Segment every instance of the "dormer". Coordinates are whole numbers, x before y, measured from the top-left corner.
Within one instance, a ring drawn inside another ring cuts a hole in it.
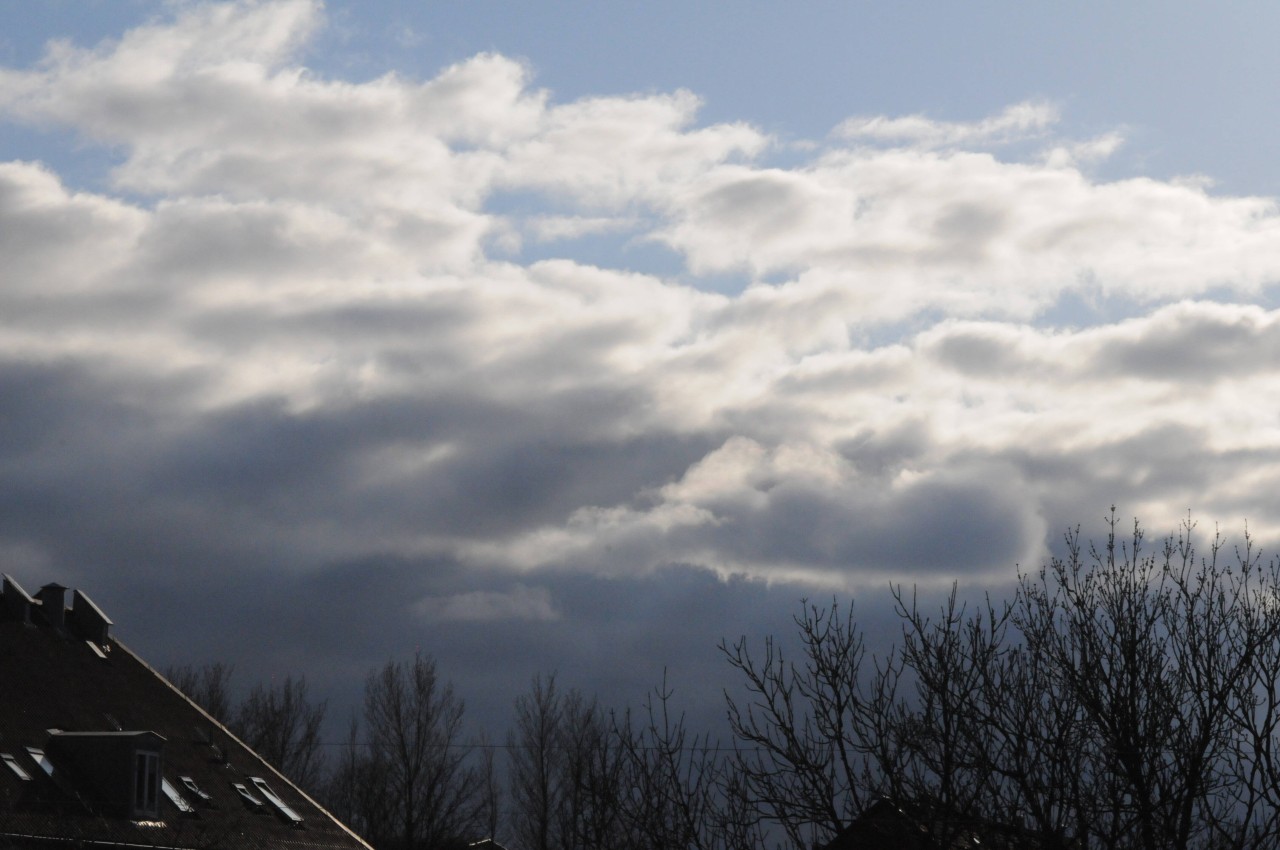
[[[77,589],[73,593],[73,603],[71,611],[71,618],[74,629],[79,637],[97,646],[104,646],[108,644],[112,622],[86,594]]]
[[[91,787],[97,798],[118,813],[136,820],[154,820],[159,818],[164,737],[150,731],[90,732],[56,732],[51,733],[46,749],[55,764],[65,763]]]
[[[27,624],[31,623],[32,611],[38,604],[9,574],[3,574],[0,580],[0,595],[3,601],[3,611],[8,617]]]

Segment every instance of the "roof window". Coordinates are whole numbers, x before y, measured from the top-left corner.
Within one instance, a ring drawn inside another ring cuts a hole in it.
[[[247,806],[256,811],[262,809],[264,805],[262,801],[255,797],[244,784],[233,782],[232,786],[238,793],[242,800]]]
[[[161,778],[161,787],[164,794],[179,811],[184,814],[194,815],[196,813],[194,808],[185,800],[174,786],[167,779]]]
[[[45,753],[43,749],[32,747],[26,747],[27,751],[33,760],[46,774],[52,777],[54,773],[54,766]]]
[[[20,780],[27,781],[32,781],[31,775],[19,764],[14,756],[8,753],[0,753],[0,759]]]
[[[251,782],[257,789],[283,817],[294,825],[301,825],[304,819],[299,815],[278,796],[261,777],[250,777]]]
[[[198,786],[192,777],[183,775],[179,776],[179,780],[186,789],[199,800],[206,804],[212,804],[212,797]]]

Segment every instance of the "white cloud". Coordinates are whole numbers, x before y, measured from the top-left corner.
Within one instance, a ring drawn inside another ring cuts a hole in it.
[[[1074,168],[1003,162],[988,153],[850,149],[832,151],[811,166],[784,172],[738,167],[717,167],[675,194],[662,240],[686,254],[693,268],[714,272],[742,269],[759,276],[778,275],[830,292],[846,322],[860,325],[899,320],[921,311],[1031,318],[1068,292],[1094,291],[1144,302],[1191,296],[1223,286],[1247,294],[1280,280],[1280,214],[1273,199],[1211,196],[1202,187],[1141,179],[1096,184]]]
[[[212,107],[221,105],[208,97],[218,92],[220,81],[240,80],[243,89],[264,81],[262,71],[286,61],[320,22],[321,5],[315,0],[283,0],[267,3],[244,0],[232,3],[188,4],[174,21],[137,27],[118,40],[87,50],[63,41],[50,42],[40,66],[30,71],[4,71],[0,76],[0,105],[26,118],[68,124],[98,139],[133,143],[158,135],[200,134],[216,122]]]
[[[627,231],[636,227],[637,223],[634,219],[603,217],[543,215],[531,218],[527,225],[538,241],[547,242],[580,238],[584,236]]]
[[[1060,120],[1059,108],[1047,102],[1028,101],[1008,107],[998,115],[975,122],[950,122],[934,120],[920,114],[904,117],[868,116],[847,119],[833,131],[833,136],[856,141],[863,140],[885,143],[895,143],[929,148],[946,146],[1000,144],[1040,136]]]
[[[67,192],[56,175],[36,163],[0,162],[0,254],[5,258],[0,268],[0,289],[7,297],[36,296],[45,298],[110,287],[111,273],[128,261],[145,226],[147,214],[124,203],[92,194]]]
[[[785,167],[769,161],[770,137],[744,124],[698,125],[698,97],[687,92],[597,97],[563,103],[532,87],[528,67],[498,55],[479,55],[422,82],[389,75],[362,84],[323,79],[294,64],[298,46],[323,18],[314,3],[201,5],[91,51],[56,45],[38,68],[3,72],[0,112],[15,120],[55,122],[123,151],[112,190],[72,192],[48,166],[0,163],[0,401],[7,400],[0,481],[34,505],[63,485],[101,505],[130,504],[139,528],[165,529],[297,563],[376,555],[454,557],[465,566],[645,573],[672,563],[702,564],[720,572],[838,584],[871,577],[989,575],[1036,556],[1047,532],[1125,498],[1158,522],[1195,511],[1231,520],[1253,493],[1253,529],[1280,534],[1280,427],[1260,401],[1280,393],[1278,313],[1254,304],[1208,303],[1225,292],[1245,302],[1280,282],[1280,216],[1272,199],[1214,195],[1194,181],[1093,180],[1080,165],[1113,149],[1119,137],[1061,143],[1042,159],[1006,162],[984,147],[1047,133],[1056,111],[1027,103],[975,124],[863,118],[810,159]],[[546,593],[529,588],[430,596],[422,614],[445,619],[556,616]],[[583,259],[595,236],[621,233],[670,245],[687,265],[671,278]],[[1132,318],[1069,330],[1043,327],[1044,312],[1068,295],[1123,305]],[[31,519],[0,544],[54,553],[65,530]],[[698,273],[743,273],[740,293],[699,291]],[[521,234],[554,246],[559,258],[526,263],[517,247]]]
[[[1072,168],[1081,165],[1086,165],[1109,158],[1125,143],[1124,135],[1117,131],[1113,131],[1094,138],[1076,142],[1072,142],[1052,148],[1045,154],[1044,159],[1047,164],[1052,167]],[[1202,184],[1199,188],[1209,188]]]
[[[669,95],[593,98],[550,108],[538,133],[512,145],[501,180],[509,187],[541,189],[556,197],[569,197],[594,209],[658,202],[668,199],[672,190],[700,177],[709,167],[735,158],[752,157],[765,149],[769,140],[754,129],[742,124],[692,128],[700,102],[691,92],[682,91]]]
[[[553,105],[547,92],[529,89],[529,69],[500,55],[484,55],[456,64],[424,84],[390,75],[361,84],[322,79],[286,62],[320,17],[314,4],[282,3],[193,8],[168,27],[156,25],[95,50],[58,48],[37,71],[5,71],[10,96],[0,106],[18,117],[56,121],[122,146],[128,154],[115,175],[121,187],[178,198],[214,194],[224,201],[307,205],[350,220],[347,227],[423,269],[465,270],[484,257],[486,243],[517,252],[522,230],[543,241],[631,227],[682,252],[694,273],[741,272],[823,291],[822,309],[852,327],[889,322],[926,310],[1030,318],[1068,292],[1090,290],[1146,301],[1192,296],[1222,286],[1249,293],[1280,278],[1280,216],[1270,199],[1214,197],[1203,186],[1141,179],[1098,184],[1076,166],[1114,150],[1118,135],[1057,145],[1042,162],[1004,162],[981,146],[1045,130],[1057,120],[1056,109],[1043,103],[1021,103],[996,116],[970,124],[911,119],[861,119],[846,125],[844,136],[914,139],[910,148],[832,147],[796,168],[754,164],[769,149],[770,139],[744,124],[695,125],[699,99],[690,92],[593,98]],[[485,202],[499,191],[535,192],[576,208],[552,216],[536,209],[525,224],[491,215]],[[251,39],[239,34],[247,25],[265,34]],[[206,44],[225,45],[226,53],[209,53]],[[127,97],[128,108],[101,108]]]

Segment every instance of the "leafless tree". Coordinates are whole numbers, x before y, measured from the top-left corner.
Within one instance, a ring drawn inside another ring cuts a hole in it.
[[[491,840],[499,833],[502,810],[502,791],[496,765],[495,755],[497,748],[489,743],[487,737],[482,734],[476,744],[480,763],[478,769],[481,786],[479,792],[480,803],[478,820],[482,827],[478,834],[482,839],[487,838]]]
[[[609,717],[594,698],[589,699],[576,690],[570,690],[561,699],[562,808],[558,830],[564,850],[589,850],[593,847],[623,847],[626,829],[617,801],[621,797],[625,771],[624,753],[621,743],[611,728]]]
[[[482,836],[493,821],[493,801],[486,792],[493,786],[484,773],[484,763],[476,765],[473,745],[464,738],[462,726],[464,706],[449,684],[439,680],[433,659],[419,653],[410,664],[391,662],[368,676],[365,694],[365,718],[368,738],[367,775],[378,783],[392,812],[386,829],[368,836],[380,850],[427,850],[462,838]]]
[[[322,795],[327,808],[341,820],[378,848],[391,839],[392,801],[387,789],[382,766],[372,755],[361,738],[359,720],[353,715],[349,721],[346,739],[333,763]]]
[[[294,678],[289,674],[281,681],[267,685],[257,684],[235,712],[232,728],[253,749],[297,784],[306,789],[318,788],[324,772],[324,760],[321,748],[321,729],[328,701],[312,704],[308,698],[305,677]]]
[[[897,695],[902,663],[895,655],[879,660],[869,658],[851,607],[844,611],[835,603],[826,608],[805,604],[796,620],[802,653],[798,662],[787,658],[777,639],[765,638],[762,651],[754,655],[746,638],[720,645],[724,655],[745,681],[745,697],[726,694],[730,727],[738,745],[733,767],[734,779],[754,821],[780,827],[794,847],[807,847],[827,840],[879,794],[894,794],[908,764],[902,737],[903,709]]]
[[[1232,562],[1225,558],[1223,540],[1216,534],[1203,558],[1193,546],[1194,523],[1188,521],[1155,552],[1147,555],[1140,526],[1121,540],[1113,510],[1109,535],[1102,549],[1081,546],[1078,532],[1067,536],[1066,557],[1052,560],[1038,575],[1024,578],[1014,616],[1029,652],[1050,672],[1048,685],[1055,700],[1072,707],[1084,738],[1097,745],[1083,748],[1074,770],[1106,794],[1085,794],[1067,806],[1083,810],[1079,828],[1095,846],[1144,848],[1259,847],[1280,842],[1280,817],[1270,750],[1280,734],[1276,677],[1280,652],[1280,562],[1262,563],[1247,533]]]
[[[199,705],[215,719],[226,724],[232,717],[233,712],[231,699],[230,684],[234,666],[221,662],[214,662],[198,667],[190,665],[171,666],[165,669],[164,676],[176,687]]]
[[[1148,554],[1140,527],[1122,539],[1113,511],[1105,544],[1083,546],[1078,531],[1067,534],[1065,553],[1021,580],[1012,601],[964,606],[954,592],[937,612],[923,611],[914,596],[894,592],[904,631],[899,646],[882,659],[869,658],[851,615],[808,606],[798,620],[802,652],[793,663],[772,640],[755,656],[744,640],[723,648],[730,662],[745,677],[747,697],[729,699],[729,718],[740,748],[734,777],[755,815],[781,828],[794,848],[825,842],[877,795],[927,803],[929,838],[943,847],[978,820],[1034,834],[1037,847],[1130,850],[1277,847],[1280,838],[1280,561],[1261,562],[1247,534],[1232,559],[1216,534],[1204,555],[1196,554],[1191,521]]]
[[[546,677],[535,676],[528,692],[515,700],[515,727],[508,736],[507,742],[510,764],[511,829],[517,845],[525,850],[551,850],[562,846],[558,828],[566,782],[563,769],[565,761],[561,748],[564,733],[562,705],[553,674]]]
[[[510,823],[513,839],[519,848],[555,848],[559,850],[587,850],[598,847],[622,847],[626,830],[618,803],[624,771],[623,751],[605,713],[594,699],[587,699],[578,690],[559,691],[554,675],[534,678],[529,691],[516,699],[516,724],[508,738],[511,795]]]
[[[1113,510],[1104,543],[1083,543],[1078,529],[1066,535],[1062,555],[1020,579],[1010,600],[965,602],[956,588],[936,610],[900,588],[891,589],[902,632],[891,651],[870,654],[850,606],[804,604],[795,621],[799,640],[794,656],[777,640],[723,642],[721,650],[743,687],[726,693],[732,747],[687,727],[664,680],[638,711],[610,712],[548,675],[515,700],[516,722],[507,740],[512,811],[507,822],[520,850],[734,850],[781,842],[797,850],[823,845],[873,802],[884,797],[912,805],[929,846],[959,847],[972,837],[975,824],[1001,824],[1004,846],[1034,846],[1040,850],[1234,850],[1280,847],[1280,560],[1262,561],[1248,533],[1233,553],[1216,534],[1198,554],[1191,520],[1149,552],[1139,525],[1122,534]],[[422,654],[407,664],[387,663],[366,681],[363,736],[355,718],[324,790],[330,806],[381,850],[427,850],[494,833],[499,821],[493,750],[463,737],[463,705]],[[252,746],[282,762],[314,745],[323,709],[308,705],[304,680],[288,678],[277,688],[256,687],[237,713],[228,706],[229,666],[170,669],[170,678],[219,717],[233,717]]]
[[[743,816],[726,751],[706,733],[691,732],[686,726],[684,716],[675,712],[671,701],[673,695],[665,680],[652,693],[639,713],[628,712],[615,722],[614,731],[625,759],[619,804],[631,848],[671,848],[675,850],[729,850],[733,848],[763,846],[757,823]]]

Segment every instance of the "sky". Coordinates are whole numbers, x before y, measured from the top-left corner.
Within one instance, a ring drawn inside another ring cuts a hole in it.
[[[541,671],[614,704],[635,703],[664,676],[697,717],[716,717],[729,676],[717,642],[786,632],[803,599],[851,601],[877,640],[894,639],[891,587],[1005,594],[1020,570],[1036,570],[1077,524],[1096,537],[1111,506],[1158,539],[1191,515],[1206,546],[1216,525],[1232,541],[1247,529],[1267,552],[1280,543],[1280,178],[1275,4],[1161,4],[687,3],[185,2],[0,0],[0,566],[31,590],[50,580],[85,589],[116,622],[119,637],[156,665],[228,661],[241,684],[299,673],[345,717],[372,667],[430,652],[491,738],[501,739],[512,699]]]

